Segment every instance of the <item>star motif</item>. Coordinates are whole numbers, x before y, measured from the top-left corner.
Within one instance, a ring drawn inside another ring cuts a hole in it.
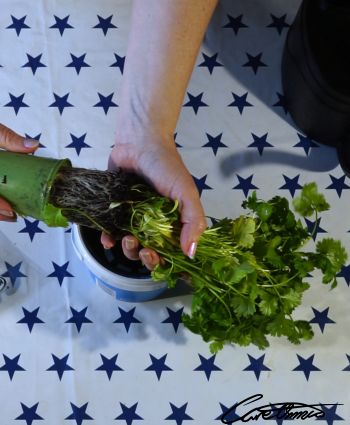
[[[267,24],[267,28],[276,28],[277,31],[279,35],[281,35],[283,31],[284,28],[289,28],[290,26],[290,25],[286,23],[286,17],[287,15],[285,14],[279,17],[274,16],[276,15],[270,14],[272,21],[268,26]]]
[[[209,56],[204,53],[202,53],[202,54],[204,61],[199,64],[198,67],[207,67],[210,74],[212,74],[215,67],[224,67],[222,66],[224,65],[217,61],[218,53],[215,54],[211,56]]]
[[[3,354],[4,361],[5,361],[4,365],[0,367],[0,371],[4,371],[8,372],[10,380],[12,381],[15,372],[18,371],[25,371],[25,369],[18,364],[19,358],[20,358],[20,354],[11,359],[7,356]]]
[[[315,242],[318,233],[327,233],[327,231],[320,227],[321,216],[317,219],[317,223],[316,221],[312,221],[306,218],[305,217],[305,221],[308,231],[312,237]]]
[[[327,324],[333,323],[333,324],[337,322],[335,322],[331,319],[328,316],[329,307],[328,307],[322,311],[318,311],[318,310],[312,307],[312,309],[314,313],[314,318],[310,320],[310,323],[314,323],[318,324],[323,334],[325,326]]]
[[[231,92],[234,99],[234,101],[227,106],[232,107],[237,107],[237,109],[238,109],[241,116],[245,107],[252,107],[253,105],[246,100],[247,98],[248,92],[247,92],[241,96],[238,95],[232,92]]]
[[[341,277],[345,279],[347,286],[350,286],[350,264],[346,266],[342,266],[341,270],[337,275],[337,277]]]
[[[295,369],[294,367],[293,371],[301,371],[304,373],[306,380],[308,380],[311,372],[314,371],[320,371],[320,369],[318,368],[313,364],[314,354],[312,355],[307,359],[305,359],[301,356],[297,354],[298,360],[299,360],[299,364]]]
[[[68,15],[64,18],[60,18],[55,15],[54,16],[56,23],[49,27],[52,29],[57,28],[59,31],[61,36],[63,36],[64,31],[67,29],[71,29],[75,28],[68,23],[69,15]]]
[[[265,365],[263,364],[264,360],[265,354],[260,357],[256,359],[248,354],[248,356],[250,361],[250,365],[249,365],[244,369],[242,370],[247,371],[253,371],[257,380],[259,380],[260,375],[262,371],[268,371],[272,370]]]
[[[345,182],[346,175],[341,176],[343,177],[337,178],[331,175],[329,175],[332,181],[332,184],[325,188],[328,189],[332,189],[336,190],[337,193],[339,198],[340,198],[344,189],[350,189],[350,188]]]
[[[193,176],[191,177],[193,178],[197,188],[200,196],[202,195],[203,190],[212,190],[212,187],[208,186],[205,182],[206,182],[207,175],[202,176],[204,177],[198,178],[197,178]]]
[[[196,368],[195,367],[194,371],[203,371],[205,374],[208,381],[209,381],[212,372],[215,371],[221,371],[223,370],[216,365],[215,366],[215,361],[216,355],[212,355],[211,357],[207,358],[206,358],[200,354],[198,354],[200,359],[201,364]]]
[[[65,420],[75,420],[77,424],[77,425],[81,425],[84,420],[93,420],[93,418],[86,413],[86,408],[87,410],[88,403],[86,403],[80,407],[79,407],[75,405],[71,402],[72,414],[66,417]]]
[[[168,317],[161,322],[164,323],[171,323],[174,329],[175,333],[178,331],[178,326],[179,328],[180,323],[182,323],[182,316],[184,308],[185,307],[182,307],[179,309],[175,311],[167,307],[166,308],[168,313]]]
[[[327,425],[333,425],[334,420],[335,421],[339,421],[339,420],[343,421],[344,419],[337,414],[336,410],[339,405],[340,404],[336,404],[330,407],[328,407],[325,405],[321,404],[321,408],[325,415],[323,417],[319,417],[314,420],[319,421],[327,421]]]
[[[69,355],[69,354],[61,358],[58,357],[53,354],[52,353],[53,365],[46,369],[48,371],[56,371],[58,375],[60,382],[65,371],[74,371],[74,369],[70,366],[67,363]]]
[[[84,322],[85,323],[93,323],[90,319],[86,317],[86,312],[88,307],[83,308],[80,312],[71,307],[70,308],[72,313],[72,317],[68,319],[65,323],[73,323],[76,325],[78,333],[80,333],[81,328]]]
[[[171,408],[172,412],[169,416],[164,419],[167,420],[175,420],[177,425],[182,425],[183,420],[193,420],[193,418],[186,413],[187,405],[189,403],[186,403],[180,407],[175,406],[174,404],[170,403]]]
[[[165,371],[172,371],[172,369],[165,364],[167,354],[166,354],[159,358],[154,357],[152,354],[149,354],[152,364],[145,369],[145,371],[154,371],[156,374],[159,382],[162,373]]]
[[[119,416],[114,419],[117,420],[125,420],[127,425],[132,425],[133,420],[143,420],[143,418],[136,413],[136,411],[138,403],[136,403],[130,407],[128,407],[122,403],[120,401],[120,406],[122,410],[122,412]]]
[[[255,189],[259,189],[259,188],[252,184],[253,173],[251,176],[250,176],[246,178],[241,177],[240,175],[236,174],[239,181],[239,184],[233,187],[233,189],[237,189],[242,190],[245,196],[246,197],[247,197],[250,190]]]
[[[46,65],[41,62],[41,60],[42,54],[37,55],[39,56],[34,57],[28,54],[26,54],[27,56],[28,62],[23,65],[22,64],[22,68],[27,67],[31,68],[33,74],[34,76],[38,68],[42,67],[46,67]]]
[[[284,111],[285,114],[289,113],[288,112],[288,106],[286,97],[284,95],[277,92],[276,93],[278,97],[278,101],[271,106],[278,107],[282,107]]]
[[[17,36],[19,36],[22,29],[29,29],[30,27],[26,24],[25,23],[26,16],[23,16],[23,17],[19,19],[11,15],[12,22],[13,23],[6,27],[8,29],[15,29]]]
[[[262,52],[254,56],[249,54],[250,53],[246,53],[248,60],[245,64],[241,65],[244,67],[251,67],[255,75],[256,74],[257,74],[258,69],[261,67],[267,67],[267,65],[263,62],[261,61],[262,53]]]
[[[110,358],[105,357],[104,355],[100,354],[102,362],[102,365],[95,369],[97,371],[105,371],[107,375],[109,380],[110,380],[114,371],[123,371],[123,369],[116,364],[118,354],[115,355]]]
[[[27,406],[21,402],[22,412],[24,412],[15,419],[16,420],[25,420],[27,425],[32,425],[33,421],[36,420],[43,420],[43,418],[36,413],[38,406],[39,403],[34,404],[31,408]]]
[[[55,102],[54,102],[48,107],[57,107],[59,111],[60,115],[62,115],[64,108],[68,107],[72,107],[75,105],[70,104],[68,101],[68,99],[69,93],[63,96],[60,96],[55,93],[53,93],[55,98]]]
[[[119,69],[121,74],[123,74],[125,62],[125,55],[124,57],[117,55],[119,54],[114,53],[114,54],[116,61],[111,65],[109,66],[114,67],[120,68]]]
[[[61,266],[60,266],[54,262],[52,262],[53,266],[55,271],[53,272],[49,275],[46,277],[55,277],[58,279],[59,283],[60,287],[61,286],[64,278],[67,277],[74,277],[71,273],[67,271],[68,265],[69,265],[69,261],[68,261]]]
[[[350,355],[346,354],[348,362],[349,363],[348,366],[347,366],[343,369],[341,370],[345,371],[349,371],[350,373]]]
[[[19,233],[28,233],[29,237],[32,242],[36,233],[45,233],[44,230],[43,230],[38,227],[39,223],[39,220],[35,220],[31,222],[31,221],[25,218],[24,219],[25,223],[25,227],[18,232]]]
[[[107,18],[102,18],[101,16],[97,15],[99,22],[98,24],[93,27],[94,28],[101,28],[105,36],[106,36],[109,29],[114,28],[118,28],[113,24],[111,23],[113,16],[114,15],[111,15]]]
[[[20,271],[20,268],[22,264],[22,262],[17,263],[15,266],[11,266],[10,264],[5,261],[5,264],[7,271],[0,276],[7,277],[9,277],[13,286],[15,283],[17,278],[24,277],[28,277]]]
[[[73,148],[75,149],[78,156],[79,156],[82,149],[85,148],[90,148],[92,147],[84,142],[86,136],[86,132],[83,136],[77,137],[74,135],[70,133],[70,134],[72,141],[73,142],[65,146],[67,148]]]
[[[4,105],[6,107],[13,107],[16,115],[17,115],[21,107],[27,107],[30,106],[23,102],[23,99],[25,95],[25,93],[24,93],[19,96],[14,96],[13,94],[9,93],[9,94],[11,101]]]
[[[228,14],[227,16],[229,20],[230,21],[221,28],[229,28],[233,30],[235,34],[236,36],[241,28],[248,28],[248,26],[242,22],[243,15],[242,14],[236,17],[234,17]]]
[[[226,407],[224,404],[220,403],[220,405],[222,412],[219,416],[214,419],[217,420],[221,420],[224,424],[224,420],[228,423],[232,422],[233,423],[235,422],[233,421],[240,419],[240,416],[236,414],[236,407],[238,406]]]
[[[206,134],[208,141],[206,144],[202,145],[202,147],[207,147],[212,148],[214,155],[215,157],[219,148],[227,148],[227,146],[221,142],[222,134],[222,133],[215,137],[210,135],[207,132]]]
[[[262,156],[264,149],[265,148],[274,146],[267,142],[267,139],[268,133],[267,133],[262,136],[258,136],[251,132],[254,142],[247,146],[257,148],[260,156]]]
[[[202,101],[203,92],[196,96],[194,96],[188,92],[187,91],[188,98],[189,96],[189,101],[182,106],[187,107],[192,107],[194,111],[194,112],[197,116],[198,111],[200,107],[207,107],[208,105]]]
[[[299,142],[295,145],[292,147],[301,147],[303,148],[306,155],[308,155],[311,148],[317,148],[321,147],[310,138],[299,133],[298,132]]]
[[[70,53],[72,61],[68,64],[67,63],[66,67],[74,67],[78,75],[83,67],[90,67],[90,65],[85,62],[85,59],[86,53],[78,57]]]
[[[38,312],[40,307],[38,307],[32,311],[31,312],[26,309],[22,306],[22,310],[25,316],[16,323],[22,323],[27,324],[30,334],[35,324],[46,323],[37,317]]]
[[[110,107],[117,107],[118,105],[112,101],[112,100],[114,93],[111,93],[111,94],[107,96],[103,96],[102,94],[98,93],[98,95],[100,99],[100,101],[93,106],[96,107],[102,107],[106,115],[107,115],[108,111]]]
[[[143,323],[135,317],[134,318],[134,314],[136,307],[131,308],[129,311],[126,311],[119,307],[118,307],[120,315],[121,316],[112,323],[123,323],[127,332],[128,332],[132,323]]]
[[[296,190],[298,190],[302,188],[302,187],[298,182],[298,180],[300,176],[300,174],[299,174],[293,178],[289,178],[289,177],[283,174],[283,177],[285,181],[285,184],[280,187],[279,186],[279,190],[289,190],[291,197],[293,198],[295,194]]]

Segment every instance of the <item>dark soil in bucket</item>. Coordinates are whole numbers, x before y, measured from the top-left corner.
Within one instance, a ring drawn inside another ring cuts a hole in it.
[[[108,250],[104,249],[100,241],[101,232],[91,228],[80,226],[80,231],[83,242],[89,252],[95,259],[101,265],[112,272],[125,277],[132,278],[141,279],[150,277],[150,271],[142,265],[141,261],[132,261],[126,258],[121,248],[121,244],[118,240],[114,247]]]

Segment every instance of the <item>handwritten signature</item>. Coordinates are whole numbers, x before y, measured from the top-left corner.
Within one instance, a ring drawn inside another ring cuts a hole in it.
[[[260,419],[268,420],[275,419],[293,420],[295,419],[304,420],[312,418],[321,418],[325,416],[325,413],[321,406],[333,406],[334,404],[307,404],[300,402],[287,402],[271,403],[256,407],[242,414],[237,412],[241,407],[246,406],[263,398],[263,394],[255,394],[235,404],[226,411],[221,417],[221,422],[225,424],[232,424],[239,421],[243,422],[247,422],[252,420],[256,421]],[[234,416],[234,419],[230,419],[230,416]],[[343,404],[335,403],[339,406]]]

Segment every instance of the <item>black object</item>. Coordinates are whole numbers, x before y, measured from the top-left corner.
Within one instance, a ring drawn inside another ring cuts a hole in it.
[[[303,0],[293,23],[289,29],[284,49],[282,61],[282,83],[288,109],[296,125],[307,135],[320,143],[336,147],[340,163],[346,175],[350,176],[350,0]]]

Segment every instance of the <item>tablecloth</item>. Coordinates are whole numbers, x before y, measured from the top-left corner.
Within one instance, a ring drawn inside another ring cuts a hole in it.
[[[255,347],[227,346],[214,356],[202,338],[188,331],[181,322],[181,315],[191,309],[191,294],[136,304],[118,301],[96,286],[87,270],[74,253],[69,229],[51,228],[31,218],[19,218],[15,224],[0,223],[0,275],[12,284],[0,296],[0,364],[1,424],[133,424],[216,424],[229,407],[256,394],[264,397],[249,406],[289,402],[319,403],[325,415],[319,421],[328,425],[350,420],[350,387],[349,304],[350,264],[345,265],[338,277],[338,287],[331,291],[316,275],[309,278],[311,285],[295,315],[311,322],[315,335],[313,339],[296,346],[281,338],[270,338],[270,347],[263,351]],[[286,34],[300,3],[296,0],[234,1],[219,2],[201,47],[185,97],[176,132],[177,146],[199,189],[206,214],[211,218],[235,217],[243,212],[241,204],[254,189],[262,199],[278,194],[292,200],[306,182],[315,181],[332,206],[317,225],[316,242],[327,235],[340,239],[350,253],[349,183],[338,163],[335,151],[314,141],[295,127],[288,112],[281,84],[280,63]],[[129,29],[131,4],[125,0],[25,1],[1,0],[0,35],[0,88],[1,122],[20,133],[41,141],[36,155],[70,159],[75,166],[105,169],[116,129],[115,124]],[[293,423],[312,423],[316,418],[307,418]],[[271,423],[287,423],[284,418],[274,418]],[[254,423],[263,424],[267,422],[260,416]],[[239,416],[233,410],[231,420]],[[167,99],[159,99],[166,107]]]

